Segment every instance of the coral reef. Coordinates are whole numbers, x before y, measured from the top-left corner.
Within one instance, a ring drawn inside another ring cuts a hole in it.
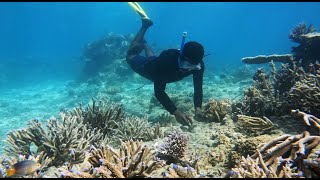
[[[255,74],[253,78],[254,82],[252,86],[247,89],[244,93],[244,97],[238,102],[232,104],[232,109],[233,119],[237,119],[237,115],[239,114],[256,117],[271,116],[271,115],[275,116],[275,115],[279,116],[284,115],[290,113],[289,107],[288,106],[288,102],[281,96],[277,92],[274,88],[272,81],[268,74],[267,75],[263,68],[259,68]]]
[[[97,103],[93,98],[93,103],[88,105],[84,110],[81,104],[72,111],[68,113],[71,116],[77,117],[79,119],[90,129],[97,129],[103,134],[103,138],[108,139],[110,143],[118,143],[116,142],[118,139],[125,140],[131,140],[129,139],[138,140],[152,140],[152,138],[158,138],[163,136],[162,132],[157,124],[153,125],[148,122],[147,117],[141,118],[134,116],[130,116],[124,112],[123,106],[120,104],[115,104],[103,98]]]
[[[189,166],[185,167],[179,166],[176,164],[172,164],[172,166],[169,166],[166,171],[163,172],[162,175],[165,178],[195,178],[204,177],[203,175],[199,175],[193,168]]]
[[[268,63],[272,61],[274,62],[289,63],[293,60],[293,58],[291,54],[286,54],[280,55],[274,54],[272,55],[260,55],[253,57],[245,57],[241,59],[242,62],[248,64],[261,64]]]
[[[268,143],[266,142],[273,140],[271,139],[278,137],[275,135],[269,135],[263,134],[265,135],[261,135],[254,137],[252,137],[242,138],[235,142],[235,145],[231,152],[229,156],[228,167],[231,168],[235,166],[235,165],[239,163],[239,160],[241,160],[241,156],[253,155],[259,147],[261,144]]]
[[[202,111],[202,112],[205,116],[203,120],[210,122],[221,122],[225,116],[231,112],[231,101],[227,100],[217,100],[211,99],[203,106]]]
[[[320,136],[312,136],[308,131],[304,131],[303,133],[296,135],[285,134],[278,137],[265,144],[251,156],[247,155],[247,159],[242,156],[241,162],[226,175],[226,177],[250,178],[257,177],[263,178],[282,177],[290,178],[289,177],[319,177],[319,168],[320,166],[318,158],[313,158],[319,147],[320,140]],[[315,125],[320,125],[317,117],[295,110],[291,111],[304,120],[308,125],[310,121]],[[311,156],[311,160],[307,159]]]
[[[84,110],[81,103],[78,107],[74,108],[74,110],[69,112],[70,115],[73,116],[77,117],[82,120],[84,124],[88,125],[89,128],[96,128],[100,130],[104,135],[106,137],[112,137],[113,134],[114,136],[114,129],[116,129],[119,123],[124,120],[126,116],[123,109],[123,106],[119,104],[115,104],[108,101],[109,100],[103,99],[99,100],[97,104],[95,99],[92,99],[92,105],[88,104],[86,108]]]
[[[308,26],[304,23],[300,23],[290,32],[289,37],[290,40],[299,44],[300,45],[292,47],[292,56],[288,54],[280,55],[271,55],[269,56],[261,55],[254,57],[246,57],[241,59],[242,62],[250,64],[258,64],[270,62],[272,59],[274,62],[289,63],[290,65],[294,62],[300,62],[305,71],[308,72],[308,68],[309,64],[313,64],[320,60],[320,33],[316,32],[317,30],[311,25]]]
[[[307,126],[307,130],[311,130],[310,129],[311,126],[310,121],[316,129],[319,136],[320,134],[320,119],[313,115],[305,113],[306,112],[301,112],[301,111],[297,109],[298,110],[292,110],[291,112],[298,117],[303,119],[306,126]]]
[[[301,23],[299,24],[293,29],[292,30],[289,35],[289,39],[293,41],[293,42],[300,43],[300,44],[304,42],[304,39],[302,35],[305,35],[306,34],[315,32],[317,30],[310,24],[307,29],[307,25],[305,23]]]
[[[148,122],[147,117],[141,118],[133,116],[129,117],[126,117],[125,120],[121,121],[122,122],[117,123],[117,129],[114,129],[115,133],[115,137],[116,137],[122,140],[142,140],[146,141],[155,139],[163,137],[163,134],[161,130],[160,131],[160,127],[157,123],[154,127]]]
[[[171,133],[165,138],[164,144],[161,145],[159,149],[159,153],[157,156],[163,159],[167,160],[167,163],[176,162],[181,158],[183,158],[185,155],[187,149],[188,141],[188,137],[184,134],[177,130],[176,130]]]
[[[311,74],[311,73],[306,74],[298,81],[293,85],[289,92],[290,101],[292,104],[293,108],[298,108],[302,110],[316,115],[320,115],[320,70],[318,69],[315,74]],[[320,67],[318,64],[317,67]]]
[[[165,165],[163,161],[155,157],[155,153],[140,141],[127,141],[120,144],[122,144],[118,153],[110,147],[104,147],[98,148],[92,147],[90,151],[92,155],[88,160],[93,166],[96,172],[96,176],[105,178],[108,177],[126,178],[135,177],[147,177],[156,169]]]
[[[93,129],[91,130],[86,128],[84,124],[80,122],[78,118],[73,116],[66,116],[65,114],[61,113],[62,122],[54,118],[49,119],[45,130],[37,120],[33,120],[28,123],[29,128],[11,131],[10,131],[5,141],[7,145],[4,150],[9,154],[14,156],[23,155],[27,156],[42,153],[41,159],[47,158],[51,161],[48,166],[56,166],[65,162],[76,163],[83,160],[84,156],[84,151],[89,148],[93,144],[108,144],[108,139],[103,138],[103,136],[99,130]],[[32,149],[36,149],[33,152]]]
[[[250,132],[260,133],[264,133],[267,131],[271,131],[274,126],[274,125],[268,118],[263,116],[263,118],[247,116],[245,115],[238,115],[238,121],[244,129],[249,131]]]
[[[241,162],[234,168],[230,171],[228,173],[225,177],[226,178],[295,178],[302,177],[301,173],[296,173],[291,169],[289,165],[284,163],[280,166],[279,171],[278,169],[276,170],[272,167],[267,168],[264,164],[263,160],[261,157],[253,159],[249,156],[248,155],[246,159],[242,156]],[[262,167],[258,166],[260,161]]]
[[[274,63],[271,63],[272,70],[271,71],[273,79],[273,84],[275,91],[277,94],[278,97],[279,95],[282,99],[287,100],[289,99],[289,91],[296,82],[300,80],[304,75],[305,77],[305,72],[301,66],[301,63],[294,62],[293,61],[291,65],[287,64],[281,64],[281,70],[277,71]]]
[[[85,45],[83,49],[83,53],[81,58],[84,62],[83,72],[80,79],[85,80],[98,74],[104,67],[113,63],[113,61],[125,58],[127,50],[133,38],[132,34],[127,35],[123,35],[110,32],[101,38]]]
[[[307,130],[302,133],[297,135],[284,134],[272,140],[259,149],[257,149],[255,154],[253,154],[250,158],[249,154],[246,159],[242,156],[241,162],[227,174],[227,177],[240,177],[244,178],[257,177],[263,178],[270,177],[319,177],[319,161],[314,159],[308,161],[308,157],[312,157],[312,154],[315,154],[320,142],[320,136],[312,136]],[[314,120],[319,119],[314,116],[301,112],[297,110],[292,111],[304,119],[307,125],[311,119],[315,124]]]
[[[293,29],[289,35],[290,40],[299,44],[296,46],[292,47],[292,51],[295,58],[295,61],[299,61],[302,60],[302,67],[304,67],[306,71],[310,63],[315,63],[315,62],[320,60],[319,58],[320,56],[320,33],[316,32],[317,30],[311,25],[307,26],[305,23],[301,23]]]

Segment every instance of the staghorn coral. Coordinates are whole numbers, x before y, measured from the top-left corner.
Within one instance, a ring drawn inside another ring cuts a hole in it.
[[[263,160],[261,156],[257,157],[258,158],[253,159],[248,155],[246,159],[243,155],[241,158],[241,160],[239,164],[237,164],[235,168],[234,168],[226,174],[225,178],[291,178],[296,177],[294,178],[301,177],[301,173],[297,173],[292,169],[291,169],[289,164],[287,163],[281,163],[276,170],[272,167],[266,167]]]
[[[244,98],[240,102],[233,104],[232,105],[232,110],[233,114],[242,114],[249,116],[261,117],[266,115],[267,114],[274,114],[274,113],[280,105],[277,100],[277,99],[273,94],[273,89],[271,81],[269,77],[264,71],[261,67],[260,69],[258,69],[253,78],[254,80],[253,86],[249,87],[244,93],[245,94]],[[234,119],[236,115],[233,115]]]
[[[273,76],[273,86],[277,95],[278,96],[279,96],[284,100],[288,100],[288,93],[292,86],[304,76],[305,76],[305,72],[301,66],[301,63],[293,62],[291,63],[293,64],[281,64],[281,68],[278,72],[276,69],[274,63],[270,63],[272,68],[271,72]]]
[[[309,129],[310,125],[311,126],[310,122],[312,123],[317,130],[318,131],[318,135],[320,135],[320,119],[310,114],[308,114],[297,109],[298,110],[294,110],[290,111],[293,112],[291,113],[303,119],[305,124],[306,124],[308,129]]]
[[[231,112],[231,102],[228,100],[218,100],[210,99],[204,106],[202,112],[205,115],[204,120],[211,122],[221,122],[226,115]]]
[[[293,108],[298,108],[302,110],[313,114],[320,115],[320,70],[318,69],[316,73],[317,74],[305,74],[305,76],[294,84],[292,88],[290,89],[289,93],[290,101],[292,104]]]
[[[158,124],[154,126],[153,126],[148,122],[147,117],[141,118],[134,116],[129,116],[131,117],[127,117],[122,121],[118,123],[116,123],[118,128],[114,129],[115,133],[115,137],[122,140],[131,140],[129,139],[136,140],[152,140],[163,136],[163,134]]]
[[[119,104],[114,104],[105,99],[101,99],[98,103],[93,99],[92,105],[88,105],[84,111],[81,105],[69,113],[72,117],[73,116],[79,117],[82,122],[87,125],[87,128],[92,129],[96,128],[102,132],[104,136],[104,138],[109,139],[112,143],[119,138],[123,140],[131,140],[129,139],[138,140],[151,140],[154,138],[162,137],[162,133],[157,125],[153,126],[149,123],[146,117],[141,118],[134,116],[130,116],[124,113],[123,105]]]
[[[246,159],[242,156],[241,162],[227,174],[227,177],[263,177],[261,178],[272,177],[319,177],[319,162],[314,159],[308,161],[308,158],[314,156],[315,152],[314,152],[319,146],[320,140],[320,136],[311,136],[307,130],[302,133],[297,135],[293,135],[285,134],[270,141],[262,146],[259,150],[257,148],[256,153]],[[305,123],[310,125],[309,121],[314,122],[311,124],[318,125],[317,117],[301,112],[297,110],[293,110],[292,113],[296,114],[299,117],[304,119]]]
[[[121,142],[121,146],[119,152],[116,152],[113,148],[109,147],[110,146],[97,148],[93,147],[90,149],[91,156],[88,161],[95,167],[95,173],[97,177],[115,177],[119,178],[142,177],[149,177],[150,173],[164,165],[164,162],[159,159],[155,157],[155,152],[151,149],[146,146],[144,146],[142,141],[127,141],[125,142]]]
[[[263,156],[263,158],[266,162],[264,163],[268,166],[273,164],[276,163],[276,158],[285,155],[286,153],[290,153],[289,157],[287,159],[292,161],[298,157],[304,159],[309,156],[310,152],[314,148],[318,145],[320,141],[320,137],[318,136],[310,136],[310,132],[306,131],[301,134],[295,135],[290,135],[286,134],[279,137],[264,145],[259,151]],[[255,158],[259,155],[256,153],[251,157]]]
[[[238,121],[242,126],[245,129],[250,131],[251,132],[260,133],[264,133],[273,129],[274,125],[267,117],[263,116],[263,118],[247,116],[245,115],[238,115]]]
[[[163,158],[167,160],[167,163],[171,163],[171,161],[175,162],[184,157],[186,153],[188,142],[188,137],[184,134],[179,131],[175,130],[167,136],[164,141],[164,145],[163,143],[159,148],[159,152],[157,156],[161,158]]]
[[[115,134],[114,129],[118,128],[118,124],[125,119],[125,114],[123,108],[123,106],[119,104],[114,104],[105,99],[101,99],[97,104],[96,100],[92,99],[92,105],[88,104],[86,108],[87,109],[83,109],[82,104],[79,105],[79,107],[74,108],[74,110],[68,113],[72,116],[75,116],[80,118],[81,119],[83,123],[88,125],[88,128],[96,128],[100,130],[104,135],[106,137],[112,138],[111,137]]]
[[[293,29],[291,31],[288,37],[290,37],[288,38],[294,42],[299,43],[300,43],[300,44],[304,42],[304,40],[302,36],[303,35],[310,33],[312,33],[316,31],[316,30],[311,23],[308,27],[307,29],[307,25],[305,23],[301,23],[299,24]]]
[[[242,138],[237,141],[236,142],[234,147],[228,158],[229,159],[228,163],[228,167],[230,168],[235,166],[239,161],[241,158],[241,156],[253,155],[260,146],[265,143],[273,139],[275,137],[268,135],[261,135],[254,137]]]
[[[301,61],[303,69],[304,68],[308,73],[308,67],[310,63],[314,63],[313,64],[317,61],[319,61],[320,53],[320,33],[316,32],[317,31],[311,24],[307,29],[306,24],[302,23],[293,29],[289,36],[290,39],[294,42],[298,43],[298,46],[296,46],[292,47],[292,51],[294,56],[294,60],[297,61]]]
[[[33,120],[28,123],[29,127],[25,130],[23,130],[24,133],[18,130],[9,133],[6,140],[7,145],[4,150],[9,154],[16,156],[20,154],[25,155],[29,155],[38,154],[42,155],[41,159],[49,158],[51,162],[49,163],[48,167],[53,166],[57,166],[65,162],[75,163],[83,161],[85,150],[89,148],[91,144],[108,144],[108,139],[103,138],[103,136],[99,130],[93,129],[91,130],[86,128],[86,126],[80,122],[78,118],[74,116],[68,116],[63,113],[61,113],[62,122],[54,118],[49,119],[46,126],[45,130],[37,120]],[[31,151],[32,144],[35,144],[36,151]]]

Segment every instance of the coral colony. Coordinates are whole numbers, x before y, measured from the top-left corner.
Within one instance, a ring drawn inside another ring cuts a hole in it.
[[[7,171],[8,167],[17,167],[18,162],[29,162],[33,161],[40,164],[38,171],[19,175],[24,177],[96,178],[164,177],[169,178],[204,177],[245,178],[293,178],[298,177],[315,178],[320,176],[320,74],[320,34],[311,25],[299,24],[289,35],[289,39],[299,44],[292,48],[292,54],[276,55],[259,55],[255,57],[245,57],[241,61],[247,64],[257,64],[270,63],[270,72],[262,68],[257,69],[252,78],[253,84],[243,91],[243,97],[237,100],[217,99],[210,97],[203,107],[204,118],[195,119],[193,128],[187,129],[178,126],[170,120],[170,115],[157,114],[158,123],[150,122],[148,118],[129,114],[121,103],[115,103],[105,98],[93,99],[86,107],[81,104],[71,110],[63,109],[59,118],[50,118],[45,124],[35,119],[31,120],[26,127],[20,129],[12,130],[7,134],[5,152],[0,158],[1,177],[8,177]],[[98,73],[104,68],[102,64],[113,64],[113,70],[122,78],[133,75],[122,61],[132,37],[109,33],[104,37],[86,45],[84,49],[83,58],[86,62],[81,79],[90,83],[99,83],[99,78],[106,77]],[[118,95],[122,90],[116,86],[109,86],[106,93],[121,99]],[[153,99],[148,100],[150,110],[156,109],[160,105]],[[187,103],[178,103],[183,104],[182,108],[192,111],[192,106]],[[178,97],[173,97],[173,101],[183,101]],[[280,64],[277,69],[276,63]]]

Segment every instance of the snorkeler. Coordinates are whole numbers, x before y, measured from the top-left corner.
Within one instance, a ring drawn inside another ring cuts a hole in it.
[[[144,39],[144,36],[149,27],[153,25],[153,23],[147,16],[139,4],[130,2],[131,7],[141,16],[142,25],[131,44],[127,52],[126,61],[135,72],[144,77],[150,80],[154,83],[154,93],[156,98],[169,113],[175,116],[176,120],[183,125],[192,126],[192,119],[177,109],[177,108],[166,93],[165,90],[167,83],[176,82],[192,74],[193,75],[194,95],[195,116],[203,116],[201,109],[203,97],[203,93],[202,86],[203,82],[204,64],[203,60],[204,54],[204,49],[202,45],[194,41],[184,43],[186,33],[183,34],[182,44],[180,49],[169,49],[162,51],[160,55],[157,58]],[[145,49],[145,56],[141,56],[140,53]]]

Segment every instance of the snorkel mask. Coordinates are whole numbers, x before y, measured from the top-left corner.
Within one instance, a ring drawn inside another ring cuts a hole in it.
[[[200,70],[201,68],[201,67],[200,63],[196,64],[195,65],[190,63],[188,60],[183,58],[183,50],[185,43],[185,39],[187,35],[187,32],[183,32],[182,40],[181,45],[180,51],[180,55],[178,59],[178,64],[180,69],[195,70]],[[182,58],[183,60],[180,59]]]

